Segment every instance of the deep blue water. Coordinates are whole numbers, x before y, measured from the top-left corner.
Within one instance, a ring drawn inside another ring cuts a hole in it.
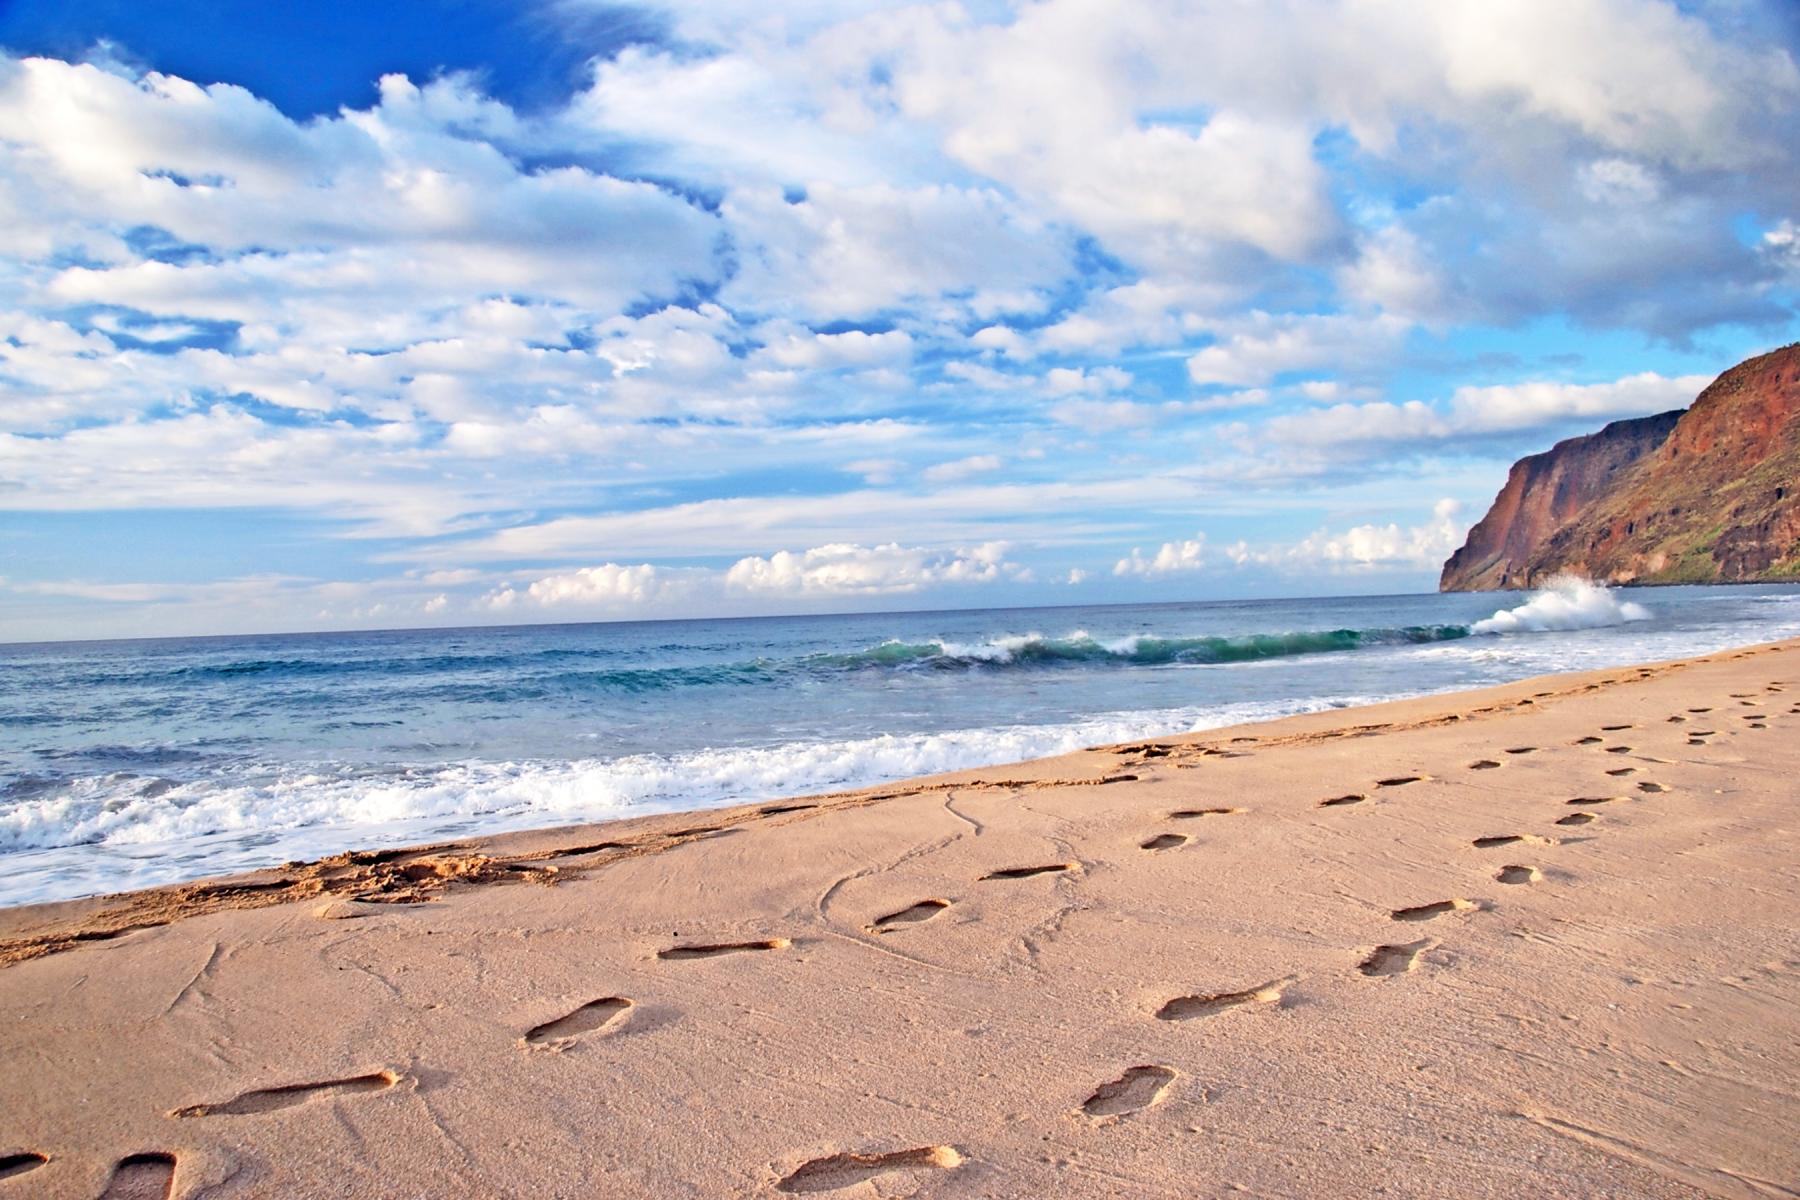
[[[1800,634],[1800,588],[1774,586],[1573,593],[1530,602],[1523,595],[1439,595],[48,644],[0,646],[0,904],[112,891],[370,846],[798,794],[1320,708],[1497,683],[1544,672],[1648,661]]]

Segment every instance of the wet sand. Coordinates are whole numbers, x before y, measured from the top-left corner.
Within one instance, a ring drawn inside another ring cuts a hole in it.
[[[222,881],[0,913],[0,1197],[244,1196],[869,1197],[1800,1196],[1800,641],[1675,663],[1575,675],[1116,747],[831,796],[329,859]]]

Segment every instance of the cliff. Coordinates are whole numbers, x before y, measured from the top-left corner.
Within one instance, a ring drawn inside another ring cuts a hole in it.
[[[1516,463],[1494,505],[1444,567],[1439,589],[1453,591],[1534,586],[1559,573],[1571,572],[1612,583],[1743,582],[1800,577],[1800,343],[1744,362],[1721,375],[1687,410],[1610,424],[1595,434],[1566,441]]]

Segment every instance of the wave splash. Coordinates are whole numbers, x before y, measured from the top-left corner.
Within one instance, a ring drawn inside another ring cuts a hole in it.
[[[1511,609],[1497,610],[1493,616],[1476,622],[1469,629],[1475,635],[1504,634],[1526,632],[1558,632],[1612,626],[1651,619],[1653,613],[1637,603],[1620,599],[1611,589],[1578,576],[1559,576],[1531,596],[1527,602]]]

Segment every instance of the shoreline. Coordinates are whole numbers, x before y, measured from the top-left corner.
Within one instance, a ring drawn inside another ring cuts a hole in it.
[[[1568,674],[1117,745],[847,792],[345,855],[219,879],[0,912],[0,1195],[92,1196],[140,1176],[174,1196],[880,1196],[1308,1195],[1758,1197],[1799,1194],[1800,1153],[1780,1131],[1800,1119],[1800,885],[1792,868],[1792,781],[1799,773],[1800,639],[1686,659]]]
[[[864,787],[822,792],[392,846],[353,849],[311,859],[90,896],[0,907],[0,967],[38,955],[17,943],[35,936],[59,938],[67,927],[71,946],[141,929],[210,912],[293,903],[322,896],[354,898],[365,891],[382,903],[423,903],[451,887],[523,882],[554,883],[581,846],[605,846],[574,870],[589,872],[621,857],[673,849],[685,841],[740,824],[801,811],[867,804],[956,787],[1083,786],[1132,781],[1107,777],[1041,781],[1033,772],[1050,764],[1150,746],[1198,748],[1203,757],[1225,752],[1216,747],[1256,730],[1274,746],[1285,736],[1318,736],[1315,725],[1333,726],[1364,713],[1381,714],[1442,702],[1450,711],[1481,717],[1509,710],[1523,696],[1525,704],[1641,675],[1781,648],[1800,648],[1800,639],[1732,648],[1690,658],[1533,676],[1483,688],[1444,691],[1174,734],[1083,747],[1063,754],[909,777]],[[442,865],[443,869],[411,877],[391,866],[418,860]],[[1342,733],[1323,736],[1358,736],[1362,726],[1354,725]],[[540,864],[549,870],[533,879],[531,868]],[[1545,690],[1547,680],[1562,685]],[[1412,718],[1432,723],[1440,717]]]

